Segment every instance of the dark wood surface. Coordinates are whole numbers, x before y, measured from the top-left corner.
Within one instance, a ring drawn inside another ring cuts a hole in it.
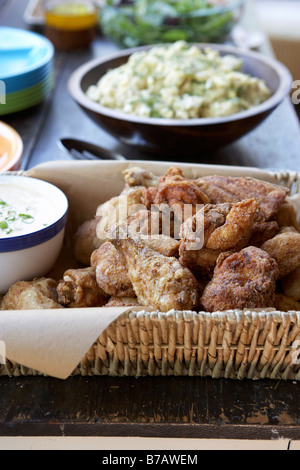
[[[15,115],[5,116],[2,120],[15,127],[24,140],[24,153],[22,165],[23,170],[45,161],[65,159],[69,157],[57,147],[57,141],[62,137],[75,137],[93,142],[109,148],[117,150],[129,159],[149,159],[149,155],[144,155],[126,147],[97,127],[78,107],[69,94],[67,88],[68,79],[73,71],[82,64],[91,59],[108,54],[113,51],[117,50],[117,46],[100,36],[89,49],[67,53],[61,52],[56,54],[56,85],[51,97],[44,103],[33,109],[22,112]],[[300,141],[299,122],[290,100],[288,97],[283,104],[258,128],[235,143],[214,153],[205,154],[199,147],[199,156],[193,160],[202,163],[252,166],[262,168],[267,168],[296,170],[300,169]],[[0,0],[0,24],[6,26],[26,28],[23,18],[23,13],[28,0]],[[245,21],[250,29],[256,28],[255,20],[246,16]],[[269,45],[265,44],[262,48],[264,52],[269,53]],[[186,155],[175,159],[182,161],[187,161]],[[166,155],[165,160],[173,160],[174,156]]]
[[[261,381],[238,381],[191,377],[116,378],[110,377],[71,377],[65,381],[38,376],[28,377],[0,378],[0,436],[120,436],[245,439],[300,439],[299,383],[267,380]],[[125,148],[96,127],[81,111],[67,93],[67,79],[75,68],[91,58],[117,50],[115,45],[100,36],[89,50],[70,53],[56,53],[56,86],[50,99],[41,105],[16,115],[1,118],[20,132],[24,142],[24,154],[22,168],[26,169],[45,161],[68,158],[57,146],[57,140],[62,137],[80,137],[120,151],[128,158],[150,158]],[[265,123],[235,144],[212,155],[202,155],[200,148],[198,162],[205,162],[253,166],[263,168],[300,170],[300,144],[299,121],[288,98]],[[0,0],[0,24],[13,27],[27,27],[23,20],[23,13],[28,0]],[[186,161],[184,154],[181,160]]]

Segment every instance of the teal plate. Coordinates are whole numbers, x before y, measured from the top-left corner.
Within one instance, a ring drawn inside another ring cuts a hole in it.
[[[52,63],[54,55],[54,48],[51,42],[41,35],[30,31],[14,28],[0,27],[0,78],[6,85],[9,92],[14,92],[31,85],[35,74]]]

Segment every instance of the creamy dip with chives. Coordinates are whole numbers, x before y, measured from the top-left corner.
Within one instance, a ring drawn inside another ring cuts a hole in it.
[[[53,220],[55,213],[55,209],[51,201],[40,194],[22,187],[15,184],[2,183],[0,186],[0,239],[3,238],[20,236],[40,230],[47,227]]]

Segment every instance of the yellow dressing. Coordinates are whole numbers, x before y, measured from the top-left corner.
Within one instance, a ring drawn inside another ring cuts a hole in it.
[[[68,3],[59,5],[50,3],[46,8],[45,17],[47,25],[56,28],[60,30],[71,31],[87,29],[95,26],[97,22],[97,17],[95,9],[91,6],[83,4],[73,3],[68,4]]]

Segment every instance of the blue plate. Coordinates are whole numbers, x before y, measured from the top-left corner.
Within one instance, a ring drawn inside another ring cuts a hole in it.
[[[54,65],[53,61],[51,61],[43,67],[38,69],[35,73],[26,74],[20,78],[15,76],[13,79],[5,79],[3,80],[5,84],[6,88],[6,94],[14,93],[20,91],[25,90],[29,87],[33,86],[37,84],[48,77],[53,73]]]
[[[51,72],[53,66],[54,48],[51,42],[43,36],[33,32],[21,29],[4,27],[0,27],[0,80],[4,81],[8,93],[15,92],[36,84],[49,73]]]
[[[41,91],[49,86],[54,86],[55,79],[53,74],[48,76],[44,79],[38,83],[32,86],[20,91],[14,93],[10,93],[6,94],[6,104],[2,104],[0,108],[4,108],[7,104],[9,107],[12,103],[16,103],[20,101],[28,101],[33,98],[34,98],[36,94],[41,92]]]

